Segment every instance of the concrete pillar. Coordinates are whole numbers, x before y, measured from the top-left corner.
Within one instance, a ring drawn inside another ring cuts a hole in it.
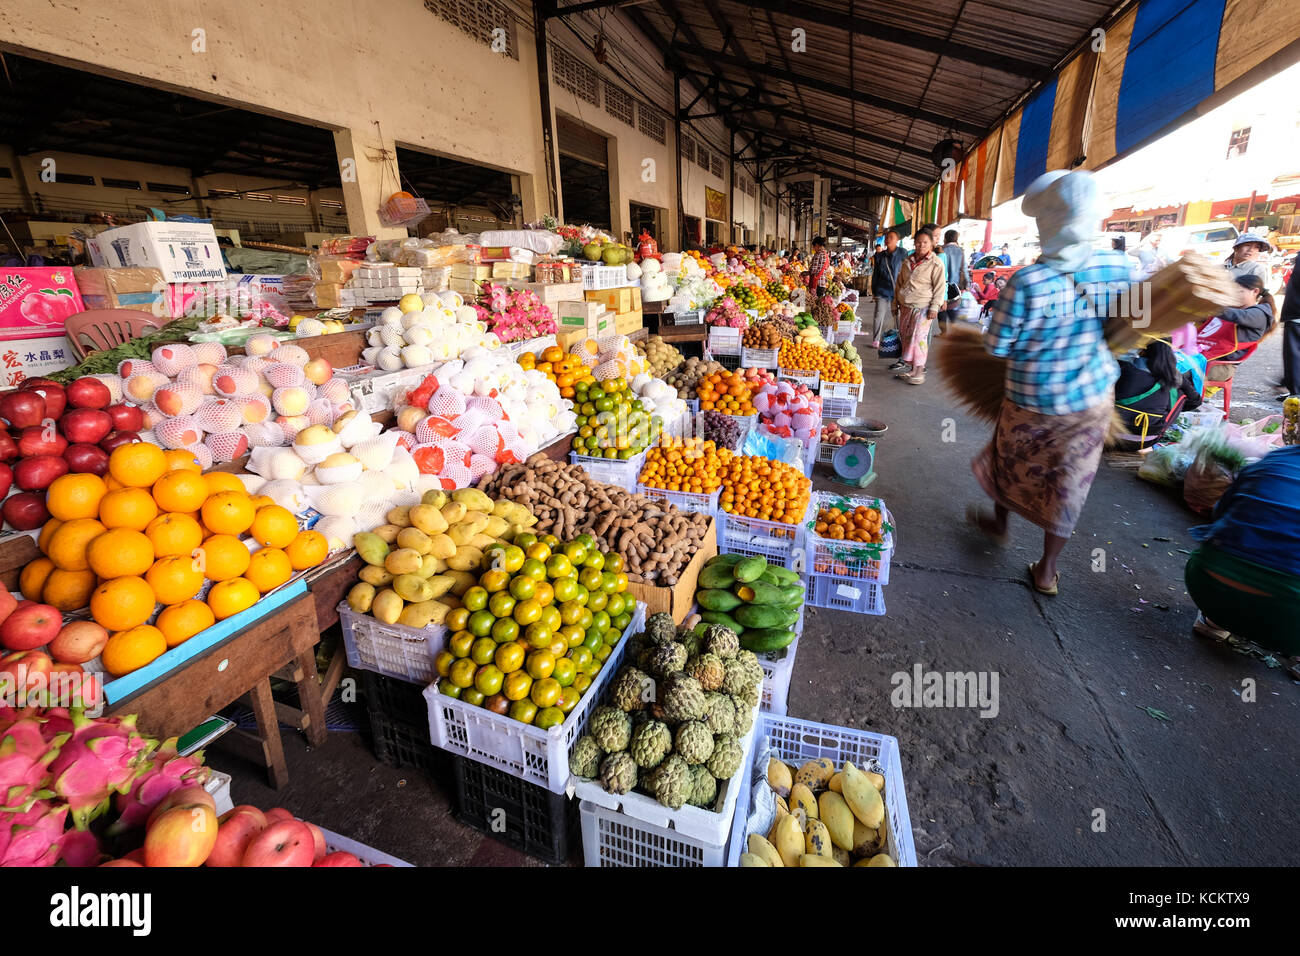
[[[606,164],[609,193],[611,234],[617,241],[623,241],[624,234],[630,230],[630,204],[622,180],[617,137],[607,136]]]
[[[813,236],[821,235],[825,236],[828,228],[829,218],[829,211],[830,179],[823,177],[815,177],[813,183],[813,198],[811,216],[811,232]]]
[[[379,207],[401,186],[395,185],[396,161],[396,145],[394,140],[381,138],[377,132],[349,129],[334,131],[336,152],[341,171],[342,187],[349,232],[354,235],[372,235],[380,239],[403,238],[408,235],[406,228],[384,226],[379,219]]]

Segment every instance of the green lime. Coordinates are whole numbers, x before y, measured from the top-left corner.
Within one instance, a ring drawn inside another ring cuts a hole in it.
[[[609,614],[602,610],[592,615],[592,621],[590,627],[597,629],[603,632],[610,629],[611,625],[611,619]]]
[[[464,691],[463,688],[455,684],[448,678],[444,678],[439,681],[438,686],[439,692],[449,697],[458,698],[462,697]],[[572,681],[572,676],[570,676],[570,684]]]
[[[567,687],[573,683],[577,672],[574,663],[566,657],[556,660],[553,672],[551,676],[563,687]]]
[[[613,627],[621,632],[626,630],[631,622],[631,615],[625,612],[612,620]]]
[[[573,577],[562,577],[552,581],[555,601],[561,604],[575,600],[578,594],[579,586],[577,579]]]
[[[519,575],[512,579],[508,589],[511,596],[520,602],[525,601],[533,597],[536,591],[537,583],[536,579],[526,575]]]
[[[484,665],[492,661],[498,645],[490,637],[484,636],[475,639],[470,651],[469,659],[479,666]]]
[[[557,706],[550,706],[542,709],[538,711],[533,721],[533,725],[541,729],[545,729],[562,724],[565,718],[564,712]]]
[[[627,598],[622,594],[616,593],[606,595],[606,602],[604,610],[607,612],[611,619],[620,615],[626,610],[627,604]]]
[[[605,562],[605,557],[600,551],[593,548],[586,552],[583,564],[586,567],[598,570],[602,570]]]
[[[528,558],[523,561],[519,574],[532,579],[535,581],[541,581],[546,579],[546,567],[545,563],[535,558]]]
[[[467,629],[477,637],[489,636],[496,621],[495,617],[488,609],[480,609],[472,613],[467,624]]]
[[[519,624],[511,618],[505,617],[495,621],[491,628],[491,638],[499,644],[502,644],[516,640],[519,634]]]
[[[468,589],[462,597],[462,604],[469,612],[477,612],[487,607],[489,595],[485,588],[475,585]]]
[[[488,608],[496,618],[505,618],[510,616],[516,603],[515,599],[508,591],[502,590],[493,594],[489,602]]]
[[[586,647],[594,653],[599,647],[603,646],[603,632],[592,627],[585,632],[585,636],[582,642],[582,646]]]
[[[590,610],[595,611],[599,611],[605,608],[607,604],[609,596],[602,591],[598,590],[589,594],[588,599],[585,606]]]

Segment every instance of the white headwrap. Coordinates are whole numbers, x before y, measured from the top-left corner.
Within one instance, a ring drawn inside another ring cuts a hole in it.
[[[1081,170],[1055,170],[1044,174],[1031,183],[1024,195],[1022,205],[1024,213],[1036,219],[1042,253],[1039,261],[1061,273],[1072,273],[1085,265],[1093,253],[1093,242],[1104,214],[1096,181],[1091,173]]]

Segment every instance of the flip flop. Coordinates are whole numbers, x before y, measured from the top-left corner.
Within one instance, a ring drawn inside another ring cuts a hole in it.
[[[1041,594],[1049,596],[1057,596],[1059,592],[1058,586],[1059,582],[1059,572],[1055,575],[1051,588],[1042,588],[1036,582],[1035,574],[1037,562],[1028,565],[1027,569],[1030,583],[1034,590]]]
[[[968,504],[965,514],[967,524],[985,536],[990,542],[999,547],[1006,547],[1009,542],[1009,530],[1000,535],[992,533],[985,527],[985,523],[990,517],[989,513],[975,504]]]

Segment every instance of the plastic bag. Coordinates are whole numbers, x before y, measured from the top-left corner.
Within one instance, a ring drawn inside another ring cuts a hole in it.
[[[881,344],[878,350],[878,357],[882,359],[896,359],[901,358],[902,351],[901,338],[897,330],[891,330],[885,333],[881,340]]]
[[[1187,471],[1183,483],[1184,502],[1195,512],[1202,515],[1210,515],[1219,499],[1236,478],[1233,472],[1222,462],[1211,455],[1198,455]]]
[[[1189,450],[1180,444],[1158,446],[1145,456],[1138,470],[1138,477],[1156,484],[1171,488],[1181,488],[1185,474],[1194,457]]]

